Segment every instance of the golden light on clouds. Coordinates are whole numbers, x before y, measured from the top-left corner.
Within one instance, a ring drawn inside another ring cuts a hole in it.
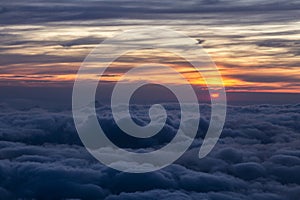
[[[24,85],[45,86],[54,84],[63,86],[71,84],[80,65],[84,58],[89,52],[106,38],[110,38],[120,31],[137,28],[136,24],[168,24],[167,28],[181,32],[196,39],[203,39],[203,47],[217,64],[223,79],[224,84],[228,91],[288,92],[296,93],[300,91],[299,83],[300,79],[300,60],[298,43],[300,36],[299,21],[291,21],[286,23],[272,24],[229,24],[225,26],[210,26],[193,21],[181,19],[176,21],[143,19],[132,19],[125,20],[121,23],[113,19],[108,19],[100,22],[93,20],[88,21],[84,26],[71,22],[53,22],[43,25],[8,25],[0,27],[4,41],[1,46],[2,50],[1,65],[1,85]],[[111,82],[116,81],[128,69],[145,63],[159,63],[172,67],[182,74],[192,84],[202,86],[206,84],[205,80],[182,59],[164,52],[157,52],[137,51],[126,55],[119,59],[113,64],[117,67],[115,71],[108,71],[106,76],[101,80]],[[173,75],[156,68],[148,75],[162,83],[166,82],[176,84],[181,84]],[[139,75],[129,78],[133,81],[137,81],[146,76]],[[211,76],[208,81],[212,83],[216,80]],[[91,79],[99,78],[96,74],[92,74]]]

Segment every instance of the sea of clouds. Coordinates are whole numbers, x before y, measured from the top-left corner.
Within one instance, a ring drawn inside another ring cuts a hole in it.
[[[225,200],[229,199],[286,200],[299,200],[300,193],[300,104],[292,105],[266,105],[228,106],[227,117],[223,132],[217,144],[209,155],[202,159],[198,159],[198,152],[209,123],[210,105],[200,105],[201,119],[198,133],[194,142],[186,153],[173,164],[158,171],[142,174],[133,174],[116,171],[105,166],[92,157],[83,146],[77,134],[70,109],[59,109],[34,107],[28,108],[13,108],[6,104],[0,104],[0,199],[30,198],[49,199],[126,199],[130,200],[141,199],[194,199]],[[178,106],[171,104],[165,106],[169,109],[167,123],[160,134],[149,139],[138,140],[127,137],[117,128],[107,106],[97,105],[99,120],[107,135],[122,148],[137,148],[142,149],[157,148],[171,140],[176,132],[180,118]],[[144,106],[132,105],[132,113],[136,123],[146,124],[150,121],[147,113],[148,107]]]

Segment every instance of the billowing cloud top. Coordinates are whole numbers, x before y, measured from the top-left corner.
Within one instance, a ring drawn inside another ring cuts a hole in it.
[[[0,119],[0,175],[1,179],[0,186],[1,198],[5,199],[14,198],[36,198],[49,199],[72,198],[105,199],[180,199],[278,199],[292,199],[297,200],[300,194],[300,177],[299,122],[300,105],[261,105],[229,107],[227,121],[220,140],[209,156],[203,159],[198,159],[198,152],[209,121],[209,105],[201,105],[202,117],[197,138],[188,151],[175,163],[168,167],[158,171],[144,174],[131,174],[120,172],[110,169],[96,161],[83,147],[76,133],[70,111],[65,109],[64,110],[35,108],[25,109],[13,109],[2,103]],[[176,105],[168,104],[167,106],[171,113],[163,134],[152,138],[149,145],[149,141],[138,141],[138,148],[148,149],[168,141],[175,131],[179,118]],[[125,138],[118,138],[120,135],[108,111],[106,106],[97,105],[98,116],[104,126],[111,131],[107,134],[115,136],[114,140],[125,148],[135,148],[127,144],[131,141]],[[140,123],[147,123],[146,107],[133,105],[133,110],[139,108],[139,116]]]

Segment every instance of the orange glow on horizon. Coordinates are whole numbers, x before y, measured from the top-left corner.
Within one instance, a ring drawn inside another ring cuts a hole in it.
[[[212,93],[211,96],[213,98],[219,98],[220,94],[219,96],[219,93]]]

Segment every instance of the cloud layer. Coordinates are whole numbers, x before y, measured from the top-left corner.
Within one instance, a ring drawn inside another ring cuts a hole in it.
[[[235,1],[227,0],[154,1],[117,0],[109,1],[83,1],[54,0],[48,1],[38,0],[22,1],[1,1],[0,10],[0,66],[0,86],[70,86],[81,63],[91,50],[104,40],[122,31],[148,26],[156,26],[165,27],[182,33],[196,40],[205,41],[202,45],[219,67],[230,91],[252,91],[285,92],[294,93],[299,91],[300,74],[299,69],[299,10],[300,6],[299,1],[295,0],[254,1],[242,0]],[[253,69],[257,69],[261,73],[254,73]],[[135,58],[134,62],[139,59]]]
[[[232,106],[228,108],[228,117],[220,140],[208,157],[199,160],[197,156],[205,130],[209,122],[209,105],[201,105],[202,117],[199,134],[189,150],[175,163],[168,167],[155,172],[143,174],[130,174],[116,171],[108,168],[96,161],[83,147],[76,133],[70,111],[37,108],[27,109],[13,109],[2,103],[0,119],[0,191],[2,199],[15,198],[28,198],[57,199],[63,198],[114,199],[217,199],[298,199],[300,192],[300,164],[299,133],[300,105],[270,105]],[[164,135],[151,139],[153,144],[175,131],[178,121],[177,108],[172,105],[167,105],[171,112],[168,121],[169,128],[164,130]],[[106,106],[98,106],[97,110],[100,118],[106,120],[104,125],[111,127],[113,123]],[[147,123],[147,109],[142,106],[133,106],[142,123]],[[114,129],[109,128],[109,134],[114,134]],[[148,144],[141,143],[141,147]]]

